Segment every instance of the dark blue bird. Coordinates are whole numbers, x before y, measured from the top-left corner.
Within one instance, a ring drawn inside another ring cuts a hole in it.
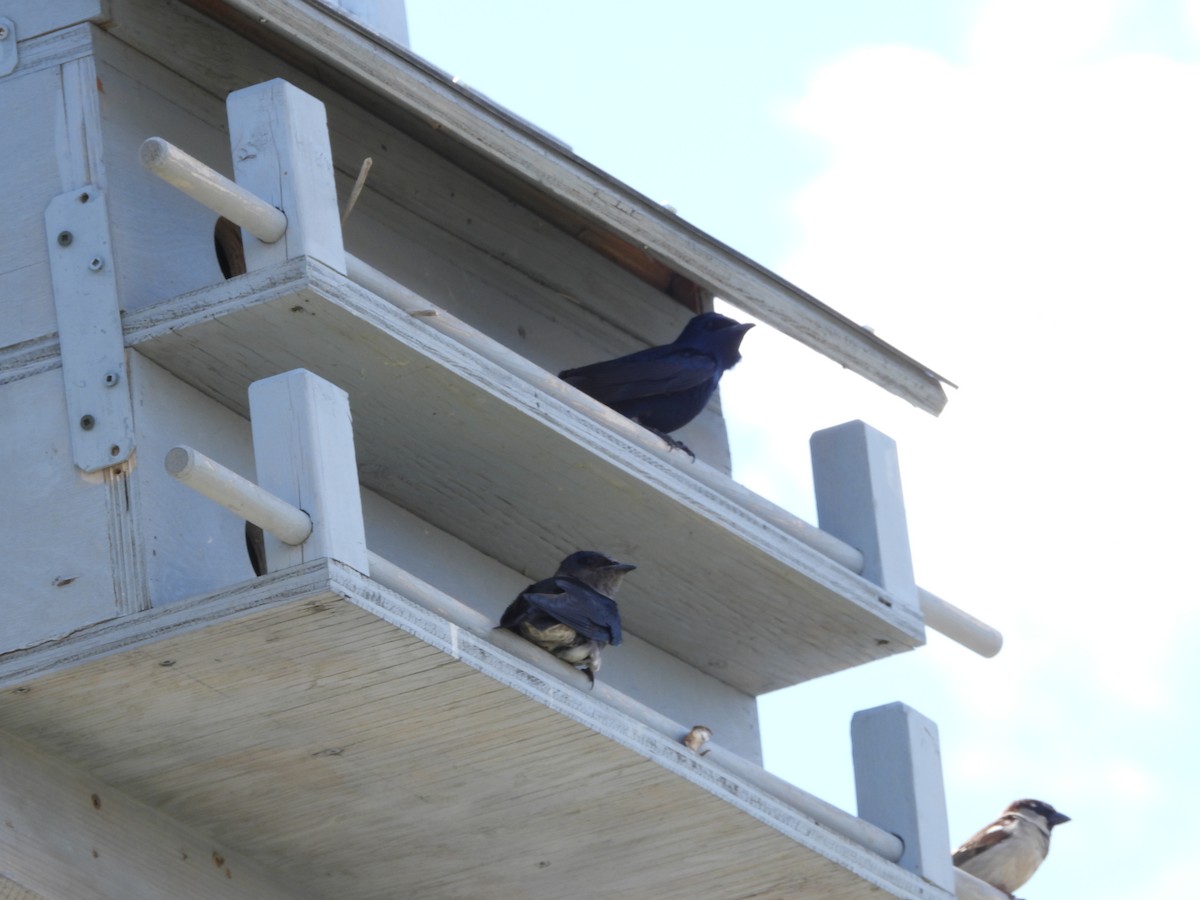
[[[735,321],[714,311],[694,316],[673,343],[639,351],[626,356],[560,372],[559,377],[575,387],[659,435],[670,445],[684,450],[694,457],[687,446],[667,435],[692,421],[706,406],[723,374],[741,359],[739,348],[744,335],[754,325]]]
[[[563,560],[554,576],[530,585],[510,604],[501,617],[500,627],[508,629],[585,672],[593,684],[600,665],[600,650],[608,644],[619,645],[622,638],[618,606],[610,597],[617,590],[624,575],[637,566],[618,562],[596,551],[577,551]]]

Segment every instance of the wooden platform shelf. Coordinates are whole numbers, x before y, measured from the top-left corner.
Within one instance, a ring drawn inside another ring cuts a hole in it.
[[[123,793],[231,847],[318,895],[352,900],[407,895],[561,898],[566,883],[583,883],[611,896],[794,896],[800,890],[834,900],[888,896],[946,898],[907,871],[826,830],[774,798],[583,692],[528,668],[493,646],[338,563],[320,560],[216,593],[90,627],[60,642],[0,659],[0,730],[29,742]]]
[[[879,589],[688,476],[688,461],[627,442],[605,420],[582,415],[320,264],[303,258],[189,294],[125,317],[127,343],[184,381],[245,415],[249,382],[303,366],[350,393],[361,483],[518,571],[535,572],[579,547],[600,547],[640,565],[619,598],[627,630],[753,696],[917,646],[924,641],[920,616],[892,603]],[[597,405],[599,412],[626,429],[631,423]]]

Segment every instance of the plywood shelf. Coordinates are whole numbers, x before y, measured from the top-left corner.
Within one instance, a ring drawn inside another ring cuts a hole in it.
[[[924,641],[919,614],[893,604],[880,590],[777,527],[784,511],[769,522],[689,474],[687,462],[668,455],[647,432],[643,441],[629,439],[630,423],[605,408],[590,416],[566,404],[318,263],[303,259],[256,272],[126,315],[126,344],[223,404],[246,416],[249,383],[294,368],[306,368],[348,390],[353,415],[361,483],[518,571],[542,578],[548,563],[584,546],[602,549],[640,565],[619,596],[625,629],[740,690],[755,695],[913,648]]]
[[[240,853],[317,895],[352,900],[405,896],[560,898],[569,882],[606,896],[784,896],[850,900],[881,896],[947,898],[920,878],[822,827],[765,792],[583,692],[521,665],[517,659],[338,563],[320,560],[199,597],[81,629],[67,639],[0,658],[0,728]]]

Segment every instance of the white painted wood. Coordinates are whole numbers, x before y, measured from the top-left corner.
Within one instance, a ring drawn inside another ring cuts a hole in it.
[[[130,492],[137,497],[140,520],[137,540],[144,553],[147,591],[155,606],[173,603],[252,578],[253,574],[245,546],[244,521],[178,482],[160,464],[172,446],[182,442],[210,455],[218,455],[228,467],[246,478],[255,475],[250,422],[183,383],[140,354],[131,351],[129,361],[134,402],[137,413],[138,464],[130,469]]]
[[[55,0],[51,4],[40,0],[6,0],[4,7],[5,15],[15,20],[17,28],[17,40],[24,41],[57,30],[88,21],[99,23],[109,21],[109,3],[104,0]]]
[[[295,546],[303,543],[313,531],[312,523],[307,514],[190,447],[177,445],[169,451],[165,459],[165,468],[173,477],[244,519],[259,526],[288,545]]]
[[[149,171],[218,214],[227,218],[264,243],[273,243],[281,239],[287,229],[287,217],[272,205],[161,138],[151,136],[141,146],[139,156],[141,164]]]
[[[573,227],[552,224],[499,189],[474,177],[386,121],[346,102],[326,87],[184,8],[138,4],[127,8],[117,2],[124,27],[113,32],[187,74],[186,80],[102,31],[94,34],[98,83],[103,84],[106,166],[114,200],[114,232],[122,238],[123,271],[137,271],[137,280],[121,278],[122,305],[129,310],[218,280],[206,208],[174,198],[165,183],[148,177],[136,160],[146,134],[159,133],[218,171],[229,173],[226,113],[215,97],[279,74],[326,102],[343,204],[363,157],[373,156],[377,163],[346,233],[347,245],[500,341],[550,371],[635,350],[676,337],[689,312],[634,274],[594,253]],[[717,400],[679,435],[710,465],[729,471],[728,445]]]
[[[54,152],[30,153],[29,145],[53,148],[62,106],[60,67],[0,80],[0,107],[21,123],[21,128],[0,128],[0,155],[8,169],[4,208],[4,239],[0,241],[0,296],[4,297],[5,314],[0,317],[0,346],[18,345],[57,331],[45,233],[45,212],[48,202],[60,192],[57,161]]]
[[[95,63],[93,57],[85,56],[64,62],[62,68],[62,122],[55,148],[59,164],[60,182],[64,193],[94,185],[106,190],[108,186],[103,156],[104,140],[102,129]]]
[[[306,370],[295,370],[254,382],[248,388],[258,485],[308,514],[313,533],[299,546],[292,546],[268,535],[265,540],[269,569],[275,570],[320,557],[335,558],[365,573],[369,567],[366,547],[349,400],[346,391]]]
[[[95,184],[57,196],[47,207],[44,232],[48,243],[74,460],[84,472],[93,472],[126,461],[134,450],[133,421],[116,284],[113,244],[109,231],[105,194]]]
[[[892,600],[914,610],[918,608],[896,445],[891,438],[860,421],[854,421],[813,433],[810,442],[816,504],[821,529],[857,548],[863,555],[862,576],[883,588]]]
[[[320,0],[329,6],[342,12],[384,38],[393,42],[407,49],[411,49],[404,0]]]
[[[15,23],[10,18],[0,17],[0,78],[9,75],[14,71],[18,63],[18,53]]]
[[[283,211],[289,224],[282,240],[267,245],[250,235],[244,236],[247,268],[259,268],[303,255],[312,257],[342,273],[346,269],[330,142],[323,103],[279,78],[230,93],[227,99],[232,156],[237,183]]]
[[[989,658],[999,653],[1003,645],[1003,635],[998,630],[919,586],[917,590],[921,610],[927,627],[932,628],[976,653]]]
[[[20,123],[20,127],[0,128],[0,157],[7,167],[3,238],[0,242],[0,295],[5,301],[5,315],[0,318],[0,347],[43,338],[57,330],[45,231],[46,206],[60,193],[94,183],[103,186],[103,173],[97,163],[101,138],[95,103],[88,100],[82,87],[90,72],[94,91],[95,75],[85,55],[88,26],[81,26],[21,44],[20,66],[10,77],[0,79],[0,105],[9,121]]]
[[[570,388],[557,378],[456,317],[439,308],[393,279],[351,254],[347,254],[347,275],[356,283],[381,297],[477,354],[583,414],[602,421],[649,450],[659,449],[667,459],[708,487],[726,494],[737,503],[767,520],[788,530],[811,547],[855,572],[862,571],[863,557],[858,550],[792,515],[732,481],[727,474],[707,465],[696,465],[682,454],[669,452],[662,441],[620,416],[613,416],[608,408],[581,392]]]
[[[9,512],[0,518],[0,544],[4,549],[5,590],[0,593],[0,653],[57,639],[87,624],[114,617],[118,604],[110,544],[110,494],[100,476],[84,476],[73,464],[61,370],[54,369],[0,386],[0,423],[20,423],[0,445],[0,462],[6,471],[21,475],[0,481],[0,508]]]
[[[903,851],[898,863],[942,889],[953,892],[954,882],[938,732],[934,722],[902,703],[893,703],[855,713],[851,724],[852,744],[858,811],[860,817],[902,838]]]
[[[5,826],[0,832],[0,869],[46,898],[86,897],[101,900],[160,900],[165,897],[187,900],[297,898],[314,896],[264,869],[224,843],[179,823],[78,769],[53,758],[24,741],[0,731],[0,807],[4,808]]]
[[[365,89],[387,98],[421,122],[436,122],[440,137],[459,143],[460,158],[483,157],[479,172],[497,165],[522,183],[539,185],[539,195],[583,214],[678,269],[719,296],[920,407],[936,414],[946,404],[942,378],[816,299],[709,236],[661,206],[586,163],[486,99],[457,87],[449,76],[421,60],[381,44],[317,6],[285,0],[229,0],[233,6],[328,65],[358,81]]]
[[[604,884],[617,896],[740,896],[821,889],[821,897],[860,900],[884,895],[945,900],[949,895],[812,819],[833,808],[714,747],[701,758],[680,743],[688,728],[669,722],[669,735],[634,719],[604,696],[545,677],[511,653],[336,562],[322,560],[220,593],[132,616],[21,655],[24,674],[0,659],[0,680],[24,679],[27,690],[0,692],[0,725],[72,758],[85,757],[97,777],[189,823],[200,822],[242,851],[344,900],[391,895],[399,882],[410,895],[561,897],[562,877],[539,878],[538,860],[587,883]],[[834,809],[856,833],[896,850],[898,841]]]
[[[621,592],[622,617],[633,633],[745,693],[756,694],[908,649],[922,640],[917,611],[881,601],[879,589],[697,480],[659,450],[647,451],[620,433],[630,422],[606,409],[614,424],[581,414],[434,330],[419,316],[410,316],[317,263],[297,261],[126,315],[127,341],[177,376],[244,416],[248,382],[297,365],[338,383],[352,395],[360,481],[367,487],[515,570],[542,577],[545,566],[582,547],[597,547],[644,565]]]
[[[146,568],[146,554],[153,551],[147,547],[143,532],[144,518],[138,481],[131,473],[132,461],[104,469],[100,474],[104,485],[108,515],[107,532],[115,593],[117,614],[124,615],[149,608],[150,599]]]

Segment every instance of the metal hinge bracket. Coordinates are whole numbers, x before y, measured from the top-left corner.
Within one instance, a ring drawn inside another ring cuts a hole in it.
[[[6,76],[12,73],[18,65],[18,50],[15,25],[11,19],[0,17],[0,77]]]
[[[56,197],[46,209],[46,227],[73,454],[76,465],[85,472],[94,472],[128,460],[134,447],[133,412],[127,381],[126,360],[106,202],[103,192],[92,184]]]

